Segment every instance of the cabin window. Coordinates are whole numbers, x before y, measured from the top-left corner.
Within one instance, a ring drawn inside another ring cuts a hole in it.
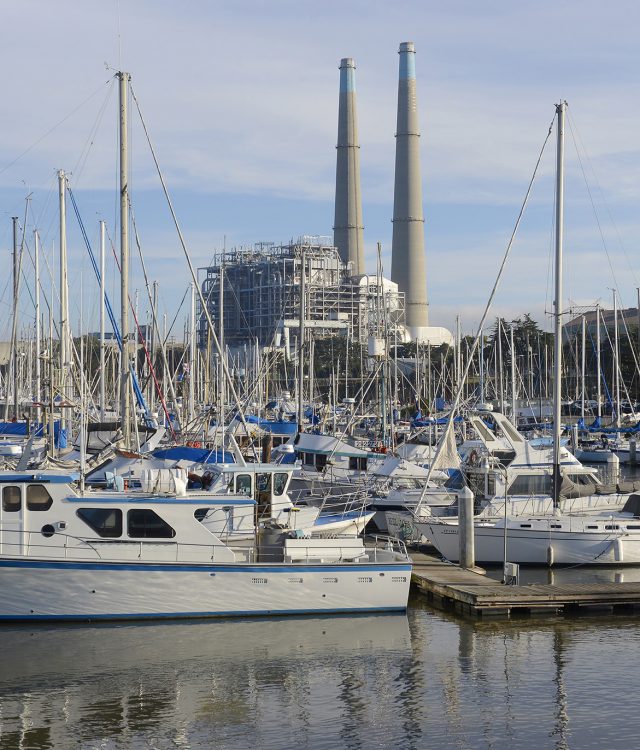
[[[303,453],[303,461],[304,465],[313,466],[315,465],[315,458],[314,454],[310,453]]]
[[[591,486],[595,486],[595,482],[592,476],[587,474],[567,474],[568,478],[576,484],[578,485]]]
[[[618,525],[605,525],[604,528],[606,530],[620,530],[620,526]]]
[[[273,479],[273,492],[274,496],[281,496],[285,491],[287,485],[288,477],[288,473],[275,473]]]
[[[509,495],[536,495],[540,494],[547,495],[551,495],[552,483],[552,477],[548,474],[537,474],[533,475],[521,474],[515,478],[509,487],[508,492]]]
[[[132,538],[172,538],[176,536],[176,531],[151,509],[137,509],[128,511],[127,515],[128,535]]]
[[[562,527],[562,525],[560,524],[552,524],[551,523],[550,528],[555,529],[561,529]]]
[[[122,536],[122,510],[111,508],[106,509],[102,508],[81,508],[76,511],[76,515],[102,538],[115,538]]]
[[[349,469],[355,471],[367,471],[367,457],[349,457]]]
[[[626,528],[628,530],[640,530],[640,526],[638,525],[627,525]]]
[[[265,473],[257,475],[257,488],[258,492],[269,492],[271,488],[271,474]]]
[[[523,528],[530,528],[533,526],[530,524],[520,524],[520,527]]]
[[[327,464],[327,454],[316,454],[315,459],[317,460],[315,461],[316,469],[319,471],[323,470]]]
[[[200,522],[201,522],[206,518],[208,513],[210,509],[208,508],[199,508],[194,511],[194,517]]]
[[[236,476],[236,491],[237,493],[250,496],[252,494],[251,477],[250,475],[241,474]]]
[[[598,529],[598,526],[596,525],[589,525],[588,524],[587,529],[596,530]]]
[[[49,509],[53,503],[52,499],[44,485],[27,485],[27,509],[31,511],[45,511]]]
[[[512,426],[512,425],[505,421],[501,425],[504,432],[505,432],[512,443],[519,443],[523,442],[523,438]]]
[[[17,512],[21,510],[21,491],[20,487],[14,486],[5,486],[2,491],[2,507],[4,512]]]

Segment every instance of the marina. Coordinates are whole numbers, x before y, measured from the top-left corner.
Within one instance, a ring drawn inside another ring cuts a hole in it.
[[[639,745],[635,723],[640,632],[640,270],[638,258],[639,107],[634,97],[640,8],[562,3],[511,4],[353,3],[308,5],[241,3],[58,2],[55,8],[27,1],[7,7],[5,56],[14,63],[3,83],[6,105],[0,151],[0,498],[0,750],[370,750],[548,750],[628,750]]]

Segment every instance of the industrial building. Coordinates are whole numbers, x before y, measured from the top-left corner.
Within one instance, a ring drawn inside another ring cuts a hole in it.
[[[302,290],[304,286],[304,326],[318,335],[344,334],[365,345],[369,335],[380,335],[383,327],[392,339],[407,340],[404,325],[404,297],[393,282],[365,274],[352,276],[350,264],[344,262],[328,238],[305,236],[287,245],[260,243],[250,249],[235,249],[222,252],[215,257],[213,265],[199,270],[202,292],[215,327],[219,332],[222,312],[224,341],[230,348],[255,340],[261,346],[282,346],[287,348],[299,330]],[[206,318],[197,311],[200,321],[199,346],[205,349],[209,340]]]
[[[223,330],[225,345],[235,347],[251,341],[263,346],[284,346],[288,351],[292,329],[299,329],[302,292],[304,287],[304,325],[319,335],[342,333],[363,344],[370,337],[399,342],[414,340],[437,345],[454,341],[447,329],[429,326],[419,146],[420,139],[416,96],[415,49],[412,41],[400,44],[391,281],[365,273],[364,238],[360,178],[360,162],[356,104],[355,63],[352,58],[342,58],[340,66],[334,226],[333,244],[326,238],[305,236],[287,245],[260,243],[250,249],[236,249],[219,253],[211,267],[200,269],[201,290],[216,330]],[[209,340],[206,318],[200,314],[200,347],[207,347]]]

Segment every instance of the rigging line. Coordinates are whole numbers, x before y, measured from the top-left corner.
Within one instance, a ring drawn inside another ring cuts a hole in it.
[[[527,205],[544,151],[551,135],[556,118],[555,114],[549,126],[548,131],[539,154],[523,201],[508,244],[506,249],[495,281],[487,302],[481,319],[478,325],[477,332],[460,382],[456,390],[455,396],[449,412],[445,435],[453,428],[455,413],[462,395],[463,385],[467,378],[468,372],[478,346],[485,322],[500,282]],[[432,467],[436,465],[446,441],[442,439],[438,444],[435,455],[430,464],[421,495],[413,514],[417,515],[426,495],[428,485],[432,472]]]
[[[247,436],[250,437],[250,431],[243,412],[241,403],[226,364],[210,314],[206,306],[203,294],[198,282],[197,276],[193,267],[182,232],[169,195],[168,190],[153,147],[150,138],[136,95],[130,82],[131,94],[136,106],[158,174],[179,238],[189,269],[194,285],[197,290],[201,305],[206,316],[213,340],[221,360],[223,371],[228,383],[230,391],[237,406],[240,417]],[[252,440],[252,447],[255,459],[259,460],[255,445]]]
[[[183,305],[189,292],[189,287],[187,287],[177,311],[169,328],[166,337],[163,341],[163,345],[166,345],[170,338],[173,331],[173,328],[178,318]],[[107,225],[105,224],[106,232],[115,262],[114,273],[116,269],[120,274],[120,261],[112,239],[110,236]]]
[[[574,131],[572,125],[572,119],[569,117],[569,127],[580,167],[592,208],[604,250],[611,273],[612,278],[617,289],[620,289],[618,281],[615,274],[602,227],[596,208],[592,193],[587,178],[583,163],[578,148]]]
[[[87,138],[76,163],[71,172],[76,178],[76,187],[78,187],[82,174],[86,166],[91,149],[94,145],[94,142],[104,117],[107,107],[110,103],[115,86],[113,85],[108,88],[102,105],[99,110],[95,120],[89,131]]]
[[[64,117],[54,125],[27,148],[11,161],[0,169],[0,176],[9,169],[59,127],[63,124],[101,91],[103,87],[111,82],[112,76],[110,79],[104,83],[84,100],[80,103]]]
[[[176,434],[173,427],[165,400],[165,396],[157,379],[155,369],[147,346],[146,335],[143,340],[143,348],[146,362],[164,413],[172,434],[173,439],[176,440]],[[136,245],[138,249],[144,276],[147,293],[152,311],[153,319],[153,323],[156,334],[159,334],[159,328],[157,318],[157,311],[152,298],[149,287],[149,283],[134,213],[129,199],[129,204],[131,212],[131,218],[133,226]],[[142,339],[140,326],[137,319],[135,309],[133,313],[138,331],[138,335]],[[167,363],[166,353],[163,345],[163,367],[167,367]]]
[[[577,124],[572,123],[572,118],[570,112],[568,116],[570,128],[575,128],[575,132],[574,143],[576,138],[580,142],[588,164],[601,197],[604,207],[615,232],[620,247],[627,261],[630,270],[633,276],[636,285],[638,285],[638,279],[634,268],[629,257],[624,243],[617,225],[613,217],[610,206],[606,199],[604,191],[598,179],[597,174],[589,156],[588,152],[584,145],[583,140],[578,129]]]

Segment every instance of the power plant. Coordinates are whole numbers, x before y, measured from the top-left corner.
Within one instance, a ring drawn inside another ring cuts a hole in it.
[[[398,342],[415,340],[434,345],[454,342],[451,333],[445,329],[429,327],[419,146],[420,140],[417,106],[414,43],[404,41],[400,46],[396,144],[391,280],[365,273],[364,234],[360,177],[360,152],[356,103],[355,64],[353,58],[343,58],[340,63],[334,223],[333,246],[323,238],[305,236],[287,245],[261,243],[248,250],[240,249],[220,253],[213,265],[200,270],[203,296],[215,325],[224,327],[227,344],[237,347],[250,339],[264,346],[282,345],[287,349],[299,326],[301,304],[305,305],[305,325],[319,335],[341,333],[363,343],[372,332],[376,338],[381,335],[380,311],[384,310],[386,333]],[[205,347],[206,332],[203,319],[199,343]],[[306,292],[304,301],[300,290],[303,278]]]

